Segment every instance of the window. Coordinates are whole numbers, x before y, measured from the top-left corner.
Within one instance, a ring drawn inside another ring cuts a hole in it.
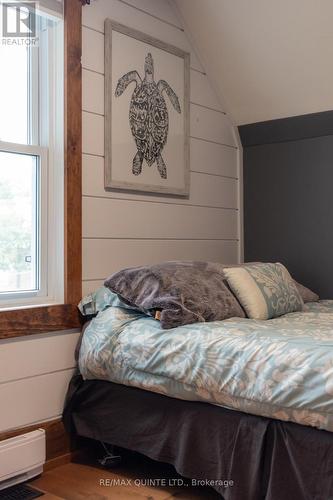
[[[57,30],[44,30],[43,34],[48,43],[40,43],[38,53],[39,69],[38,74],[30,70],[28,83],[30,91],[27,99],[29,131],[38,130],[39,137],[37,141],[29,140],[23,143],[17,143],[3,140],[0,151],[35,156],[39,164],[37,171],[41,193],[47,196],[47,222],[42,206],[38,212],[40,219],[33,219],[39,222],[39,230],[42,235],[40,247],[48,259],[47,270],[46,297],[36,296],[36,291],[28,292],[29,297],[24,297],[24,292],[15,291],[16,300],[10,302],[10,291],[0,296],[0,339],[78,328],[80,324],[77,305],[82,296],[82,230],[81,226],[82,200],[81,175],[82,165],[82,133],[81,100],[82,88],[81,65],[82,41],[82,16],[80,0],[39,0],[38,5],[56,15],[62,15],[62,5],[64,9],[63,22],[56,23]],[[45,264],[43,257],[39,256],[40,273],[39,278],[43,282]],[[46,173],[47,191],[43,190],[43,165],[47,165]],[[48,110],[49,120],[42,122],[44,109]],[[28,64],[36,66],[36,59],[32,56]],[[47,241],[47,253],[46,255],[43,234]],[[48,59],[48,66],[43,65],[46,55]],[[62,148],[62,136],[64,136],[64,152]],[[59,284],[63,280],[63,286],[59,292]],[[63,295],[63,300],[59,303],[57,298]],[[33,113],[28,110],[34,104]],[[48,84],[45,88],[45,81],[48,77]],[[38,118],[39,125],[37,130],[36,123]],[[53,65],[49,62],[53,56]],[[41,67],[48,68],[42,72]],[[43,232],[43,222],[46,226]],[[50,21],[57,21],[49,17]],[[36,79],[38,84],[32,83]],[[45,137],[49,138],[47,143]]]
[[[36,36],[32,44],[18,38],[19,42],[0,45],[0,66],[1,70],[0,89],[0,291],[0,309],[7,309],[37,305],[61,304],[64,300],[64,188],[64,160],[63,137],[64,133],[63,92],[63,22],[61,18],[42,11],[35,11],[34,16]],[[8,17],[15,14],[15,2]]]

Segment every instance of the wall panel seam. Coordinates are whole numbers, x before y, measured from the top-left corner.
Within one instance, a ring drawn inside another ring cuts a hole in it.
[[[200,140],[206,142],[215,144],[231,148],[237,150],[238,150],[238,147],[233,145],[228,144],[216,141],[209,139],[204,138],[191,135],[190,134],[190,138]]]
[[[47,339],[51,337],[57,336],[59,338],[78,333],[80,330],[77,328],[72,329],[57,331],[53,331],[41,333],[32,334],[27,337],[24,336],[8,338],[0,339],[0,345],[7,344],[11,344],[30,341],[41,339]]]
[[[213,112],[221,114],[225,116],[227,116],[227,113],[221,110],[208,106],[192,101],[190,101],[190,105],[200,107]],[[101,113],[83,108],[82,107],[82,112],[84,112],[90,114],[104,117],[105,115]]]
[[[191,173],[195,173],[203,175],[207,175],[211,176],[220,177],[237,181],[239,180],[239,178],[234,176],[230,176],[222,174],[218,174],[206,172],[195,170],[190,170]]]
[[[189,207],[206,208],[211,209],[211,208],[219,210],[225,210],[238,211],[239,209],[235,207],[224,207],[208,205],[195,204],[181,203],[174,203],[167,201],[159,201],[144,199],[139,199],[121,198],[109,196],[95,195],[83,194],[81,198],[89,198],[107,200],[121,201],[147,203],[152,203],[160,205],[171,205],[176,207],[179,206],[183,207],[184,206]]]
[[[97,29],[90,26],[88,26],[84,24],[82,24],[82,28],[84,28],[90,30],[99,34],[103,36],[104,36],[104,31],[101,31]]]
[[[83,108],[82,107],[82,112],[83,112],[94,115],[99,116],[103,118],[104,118],[105,115],[102,113],[97,112],[88,110]]]
[[[32,379],[45,376],[68,371],[75,369],[75,365],[67,368],[62,368],[58,370],[55,370],[38,374],[25,376],[24,377],[20,377],[16,379],[12,379],[4,381],[0,381],[0,387],[3,385]]]
[[[152,241],[235,241],[235,242],[239,241],[239,238],[186,238],[164,237],[103,237],[99,236],[97,237],[83,236],[82,240],[122,240],[129,241],[127,240],[140,241],[147,241],[145,240]]]
[[[194,105],[205,109],[214,112],[219,113],[225,116],[227,116],[227,113],[221,110],[205,105],[192,101],[190,101],[190,105]],[[87,113],[104,117],[105,116],[104,113],[100,113],[95,111],[89,110],[82,107],[82,112],[86,112]]]
[[[82,70],[92,72],[90,73],[95,73],[104,77],[105,77],[105,73],[103,72],[97,71],[99,70],[92,69],[88,67],[83,64],[82,65]],[[190,67],[190,70],[201,74],[204,76],[207,76],[206,73],[203,72],[193,67]]]
[[[84,71],[88,71],[92,73],[94,73],[100,75],[104,77],[105,75],[105,74],[99,71],[91,69],[83,65],[82,66],[82,70]]]
[[[192,101],[190,101],[190,104],[193,105],[206,109],[210,111],[211,111],[222,114],[226,116],[227,116],[227,113],[225,111],[221,110],[208,106]]]
[[[318,135],[299,137],[298,137],[294,139],[284,139],[273,141],[261,142],[250,144],[244,144],[243,147],[245,149],[249,148],[256,147],[271,145],[277,144],[294,143],[310,140],[316,139],[320,138],[331,137],[333,136],[333,134],[318,134]]]
[[[13,431],[17,429],[24,429],[25,427],[28,428],[33,425],[41,424],[41,426],[42,428],[42,425],[55,419],[61,418],[62,416],[61,412],[43,419],[42,420],[38,419],[37,421],[33,421],[26,423],[23,424],[18,427],[17,426],[9,428],[4,430],[4,432],[9,432]]]
[[[192,68],[192,66],[190,69],[199,73],[205,76],[207,76],[207,73],[203,71],[196,68]]]
[[[86,155],[100,158],[105,158],[105,156],[100,154],[86,152],[82,152],[82,155]]]

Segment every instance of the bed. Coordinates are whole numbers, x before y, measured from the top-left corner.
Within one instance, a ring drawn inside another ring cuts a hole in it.
[[[169,330],[162,329],[158,321],[137,311],[116,307],[111,307],[100,313],[86,329],[80,349],[79,368],[84,379],[98,379],[140,388],[181,399],[193,401],[204,401],[253,414],[295,422],[333,431],[333,301],[322,301],[305,305],[303,311],[292,313],[267,321],[233,318],[223,321],[190,324]]]
[[[328,500],[333,498],[333,300],[305,304],[303,312],[295,312],[267,321],[238,318],[181,326],[167,331],[162,329],[158,321],[133,309],[113,306],[102,311],[87,326],[81,340],[78,359],[79,371],[71,382],[64,412],[66,426],[70,432],[140,452],[154,459],[171,463],[183,476],[207,480],[227,500]]]

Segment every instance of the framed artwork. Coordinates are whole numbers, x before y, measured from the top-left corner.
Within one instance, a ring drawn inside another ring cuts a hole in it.
[[[189,54],[178,48],[151,37],[106,18],[105,23],[105,189],[137,191],[184,196],[189,195]]]

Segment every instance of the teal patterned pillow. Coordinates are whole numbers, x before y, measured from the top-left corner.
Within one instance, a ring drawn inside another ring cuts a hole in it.
[[[128,309],[134,309],[134,307],[126,304],[119,299],[118,296],[109,289],[104,286],[102,286],[94,292],[86,296],[82,299],[78,305],[79,310],[83,316],[93,316],[111,306],[118,307],[122,307]]]
[[[287,269],[280,263],[259,263],[240,267],[223,269],[229,285],[232,290],[245,310],[249,318],[263,320],[274,318],[288,313],[302,310],[304,304],[300,294],[294,281],[291,277]]]

